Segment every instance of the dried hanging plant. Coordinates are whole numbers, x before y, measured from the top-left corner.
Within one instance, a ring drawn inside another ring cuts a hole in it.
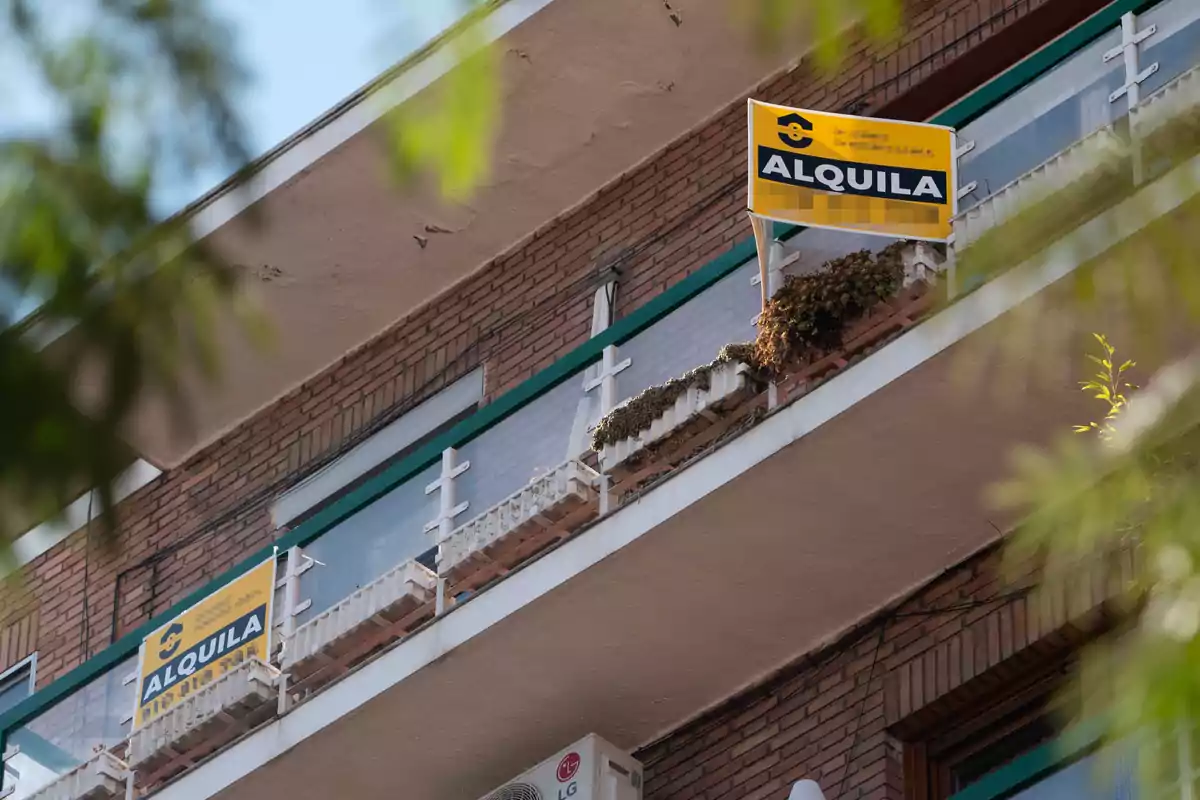
[[[615,408],[598,423],[592,434],[591,445],[593,450],[598,452],[605,446],[635,435],[646,429],[692,387],[704,390],[709,389],[712,370],[731,361],[753,365],[754,343],[724,345],[716,360],[708,364],[694,369],[680,377],[669,380],[663,384],[652,386]]]
[[[815,272],[798,276],[788,276],[783,285],[769,301],[759,319],[759,332],[755,345],[755,361],[763,367],[779,373],[789,363],[818,354],[823,355],[841,346],[843,330],[878,303],[893,296],[902,285],[904,271],[900,252],[907,242],[897,242],[877,254],[864,250],[828,262]]]
[[[898,242],[876,254],[863,250],[826,263],[814,274],[787,277],[784,285],[769,302],[759,320],[759,333],[755,342],[729,344],[723,347],[716,360],[662,384],[650,387],[613,410],[601,420],[592,433],[592,449],[596,451],[646,429],[692,387],[708,389],[711,370],[722,364],[736,362],[747,364],[757,373],[782,371],[785,365],[808,356],[823,355],[841,346],[843,330],[878,303],[893,296],[902,285],[904,270],[900,253],[907,242]]]

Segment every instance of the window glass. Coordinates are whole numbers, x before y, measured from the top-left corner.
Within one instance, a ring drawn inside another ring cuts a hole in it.
[[[33,661],[29,660],[0,675],[0,714],[4,713],[32,694],[32,690],[34,678]]]
[[[1119,752],[1111,747],[1074,762],[1014,795],[1012,800],[1132,800],[1137,797],[1133,760],[1129,754]]]

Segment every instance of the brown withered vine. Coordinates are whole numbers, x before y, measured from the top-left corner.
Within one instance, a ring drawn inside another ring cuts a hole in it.
[[[736,362],[752,364],[754,347],[753,342],[725,345],[714,361],[696,368],[681,376],[648,388],[614,409],[599,422],[592,432],[591,444],[593,450],[598,452],[605,446],[637,434],[648,427],[693,386],[705,391],[709,388],[712,370],[725,363]]]
[[[763,367],[778,372],[789,363],[816,354],[824,354],[841,346],[844,330],[879,302],[893,296],[901,288],[904,272],[900,252],[906,242],[897,242],[876,254],[863,250],[828,262],[815,272],[786,278],[784,284],[769,301],[759,318],[759,332],[755,344],[755,362]]]
[[[891,297],[900,289],[904,274],[900,253],[906,242],[898,242],[875,254],[866,249],[828,262],[814,273],[787,277],[783,286],[771,299],[759,319],[759,332],[755,341],[725,345],[716,360],[662,384],[650,387],[616,408],[603,418],[592,432],[592,447],[595,451],[646,429],[691,387],[708,389],[711,370],[732,360],[753,367],[755,378],[764,382],[769,374],[782,372],[788,364],[823,355],[841,346],[843,331],[878,303]]]

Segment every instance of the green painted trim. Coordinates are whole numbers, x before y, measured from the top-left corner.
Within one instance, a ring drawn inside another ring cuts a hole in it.
[[[603,347],[624,342],[680,306],[756,255],[752,236],[731,249],[567,355],[406,458],[377,475],[278,540],[128,634],[91,659],[28,698],[0,716],[0,743],[5,732],[24,724],[61,699],[138,651],[142,639],[150,632],[212,592],[228,584],[276,551],[309,543],[322,533],[437,460],[445,447],[458,446],[473,439],[601,357]],[[936,116],[931,122],[960,128],[1120,22],[1120,15],[1155,4],[1159,0],[1117,0],[1110,5]],[[788,226],[778,236],[786,239],[802,230],[797,226]]]
[[[930,122],[960,128],[966,125],[1105,33],[1120,25],[1121,16],[1126,13],[1137,12],[1156,4],[1161,0],[1116,0],[1107,6],[937,115]]]
[[[446,447],[461,447],[600,358],[605,346],[623,343],[681,306],[755,256],[755,241],[751,238],[741,242],[610,327],[607,331],[580,345],[558,361],[434,439],[398,463],[392,465],[205,586],[199,588],[161,614],[137,627],[94,657],[0,715],[0,731],[8,731],[24,724],[75,690],[136,653],[144,637],[174,617],[278,552],[304,545],[438,460]],[[797,226],[786,226],[779,230],[779,238],[790,238],[801,229]]]
[[[951,796],[950,800],[1003,800],[1094,752],[1102,743],[1105,730],[1104,719],[1092,719],[1074,726],[1058,738],[1028,752],[974,784]]]
[[[10,738],[11,743],[18,747],[22,755],[28,756],[39,764],[61,774],[75,768],[81,763],[77,757],[55,745],[43,737],[28,729],[21,729],[13,732]]]
[[[683,305],[721,279],[756,256],[754,239],[750,238],[741,242],[596,336],[579,346],[545,369],[422,447],[408,457],[386,469],[311,517],[276,543],[280,550],[304,545],[427,467],[437,462],[446,448],[462,446],[600,359],[605,347],[623,343]],[[799,226],[788,226],[780,231],[779,238],[789,238],[799,231]],[[255,557],[260,561],[271,553],[269,549]]]

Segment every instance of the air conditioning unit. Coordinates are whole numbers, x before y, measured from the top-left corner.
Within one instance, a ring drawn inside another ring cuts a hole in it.
[[[595,734],[591,734],[485,796],[482,800],[642,800],[642,767],[636,760]]]

